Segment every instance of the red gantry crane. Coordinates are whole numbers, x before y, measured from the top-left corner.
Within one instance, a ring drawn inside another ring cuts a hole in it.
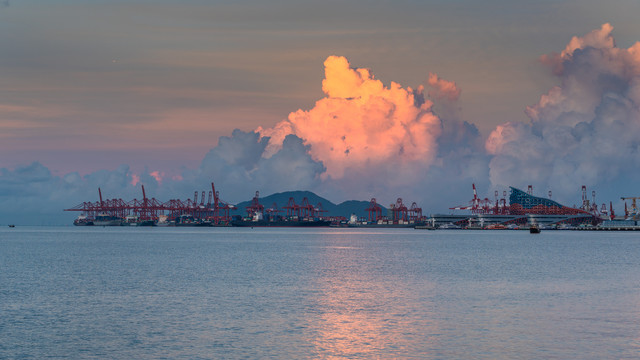
[[[142,200],[134,199],[128,202],[121,199],[103,199],[101,188],[98,189],[99,201],[95,202],[84,202],[72,208],[64,210],[81,212],[81,216],[74,223],[78,225],[90,225],[98,217],[108,217],[115,220],[110,224],[149,225],[157,224],[160,217],[166,217],[171,223],[179,223],[181,219],[190,218],[190,225],[228,225],[230,221],[229,210],[236,208],[232,205],[220,200],[219,194],[215,189],[213,181],[207,199],[206,191],[202,191],[199,202],[197,190],[194,194],[194,198],[183,201],[175,198],[164,203],[154,198],[148,198],[143,184],[142,187]]]

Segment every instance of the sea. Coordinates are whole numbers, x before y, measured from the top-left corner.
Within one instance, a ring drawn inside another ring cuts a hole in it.
[[[490,231],[339,228],[296,229],[287,228],[30,227],[0,228],[0,359],[639,359],[640,351],[640,232],[543,231],[539,234],[513,230]]]

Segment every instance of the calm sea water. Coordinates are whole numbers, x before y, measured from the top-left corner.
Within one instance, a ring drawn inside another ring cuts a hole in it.
[[[137,359],[315,359],[334,358],[483,359],[637,359],[640,355],[640,233],[547,231],[535,236],[523,231],[430,231],[406,229],[239,229],[18,227],[0,229],[0,359]]]

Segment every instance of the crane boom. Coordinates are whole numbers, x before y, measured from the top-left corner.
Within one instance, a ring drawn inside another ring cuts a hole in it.
[[[625,216],[627,217],[632,216],[634,220],[637,219],[638,215],[638,210],[636,200],[640,198],[640,197],[621,197],[622,200],[630,200],[632,201],[631,206],[631,211],[625,211]],[[626,207],[626,201],[625,203],[625,209]]]

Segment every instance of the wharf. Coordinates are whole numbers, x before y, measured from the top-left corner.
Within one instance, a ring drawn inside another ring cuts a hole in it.
[[[640,226],[613,226],[601,227],[595,226],[597,227],[588,227],[576,228],[573,230],[586,231],[640,231]]]

